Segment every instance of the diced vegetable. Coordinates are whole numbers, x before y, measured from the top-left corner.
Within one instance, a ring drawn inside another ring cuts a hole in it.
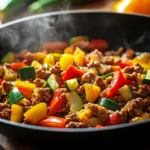
[[[47,70],[48,72],[49,70],[49,69],[53,67],[53,65],[49,63],[42,64],[44,65],[44,66]]]
[[[125,102],[127,102],[133,99],[133,95],[131,89],[128,85],[125,85],[119,89],[119,91]]]
[[[140,116],[144,119],[146,119],[150,118],[150,113],[145,112]]]
[[[82,121],[88,120],[92,115],[92,110],[87,108],[85,109],[83,109],[79,111],[78,116],[79,120]]]
[[[121,71],[121,70],[120,66],[111,66],[111,70],[114,71]]]
[[[86,36],[77,36],[72,38],[71,38],[69,43],[72,44],[77,41],[81,40],[88,41],[88,37]]]
[[[75,78],[73,79],[71,79],[64,82],[64,83],[66,87],[69,91],[72,91],[79,85],[77,79]]]
[[[1,85],[3,81],[0,77],[0,85]]]
[[[150,84],[150,69],[148,70],[147,71],[142,82],[142,84]]]
[[[18,72],[18,69],[23,67],[27,67],[27,65],[23,62],[14,62],[16,63],[11,63],[11,69],[17,72]]]
[[[81,49],[77,47],[74,53],[74,61],[78,64],[80,65],[78,66],[83,66],[83,62],[85,57],[85,52],[81,50]]]
[[[41,126],[50,127],[61,128],[65,128],[66,123],[66,119],[58,117],[53,116],[49,116],[47,117],[46,117],[42,119],[37,122],[37,125]]]
[[[75,113],[73,112],[80,111],[83,107],[83,101],[79,95],[74,91],[71,91],[73,92],[65,93],[66,100],[67,98],[68,103],[70,106],[70,112]]]
[[[8,96],[8,101],[10,105],[14,104],[20,100],[24,98],[24,97],[18,89],[16,86],[12,91],[11,90]]]
[[[32,97],[32,93],[33,95],[34,90],[36,87],[36,85],[35,84],[22,81],[15,81],[14,86],[15,87],[17,87],[24,97],[30,100]]]
[[[40,103],[34,106],[26,112],[24,113],[24,117],[29,120],[30,120],[32,124],[35,124],[40,120],[46,117],[47,115],[47,104],[43,102]]]
[[[64,81],[78,77],[82,76],[84,73],[83,71],[78,69],[75,67],[71,65],[67,68],[67,69],[65,73],[62,77],[61,85],[64,85]]]
[[[116,114],[111,114],[113,115],[109,115],[105,123],[104,122],[104,126],[113,125],[122,124],[126,122],[122,119]]]
[[[103,79],[105,80],[107,77],[115,75],[114,74],[114,72],[109,72],[111,73],[108,73],[102,76]]]
[[[1,64],[8,63],[13,63],[15,60],[14,55],[10,52],[11,53],[7,53],[6,56],[5,54],[1,60]]]
[[[72,54],[72,56],[75,50],[75,47],[73,46],[69,46],[71,47],[67,47],[64,51],[64,54]]]
[[[43,63],[49,63],[53,65],[55,64],[55,60],[53,55],[51,54],[50,54],[46,55],[46,57],[44,59]]]
[[[15,122],[21,123],[23,118],[23,114],[24,110],[22,106],[15,104],[14,103],[11,107],[11,114],[10,121]]]
[[[52,98],[49,103],[48,106],[50,106],[51,109],[48,111],[48,116],[52,116],[55,115],[56,112],[60,110],[61,106],[62,107],[66,100],[62,95],[61,97],[62,91],[61,89],[57,89],[54,93]]]
[[[144,52],[145,53],[140,53],[137,57],[138,59],[146,63],[147,63],[149,58],[150,58],[150,55],[148,53]]]
[[[93,117],[88,120],[91,126],[94,127],[99,124],[99,125],[103,125],[104,124],[100,118],[96,117]]]
[[[0,66],[0,77],[2,77],[4,72],[4,68],[1,64]]]
[[[66,69],[70,66],[68,65],[73,65],[74,60],[74,56],[70,54],[63,54],[60,59],[59,61],[60,67],[64,70],[68,70]]]
[[[21,80],[34,79],[36,75],[35,70],[33,66],[31,66],[27,67],[19,68],[19,75]]]
[[[54,58],[55,62],[60,60],[60,58],[62,54],[60,53],[50,53]]]
[[[105,98],[100,98],[99,103],[98,101],[99,106],[101,106],[105,107],[114,111],[119,110],[121,109],[119,105],[115,102],[109,99]]]
[[[39,68],[38,69],[42,66],[37,60],[33,60],[35,61],[32,61],[31,66],[34,66],[35,69]]]
[[[46,84],[46,86],[50,88],[52,93],[53,93],[59,88],[59,84],[57,82],[55,78],[55,75],[53,74],[47,79]]]
[[[91,56],[91,60],[94,61],[100,61],[100,59],[98,55],[96,54],[92,54]]]
[[[92,103],[98,98],[100,91],[100,87],[95,85],[89,84],[85,84],[85,88],[86,98],[87,101]]]
[[[111,70],[111,65],[109,65],[101,64],[99,69],[98,67],[97,69],[100,75],[105,75],[108,70]]]
[[[18,76],[18,73],[9,68],[8,69],[5,65],[4,67],[4,74],[2,79],[8,81],[15,81]]]
[[[32,53],[32,56],[41,63],[43,63],[44,60],[47,55],[45,53],[41,52],[35,52],[37,53]]]
[[[30,103],[30,101],[25,98],[22,99],[16,102],[16,104],[25,106],[26,105]]]
[[[133,123],[145,120],[142,118],[144,117],[133,117],[135,118],[131,118],[129,121],[129,123]]]
[[[100,125],[96,125],[95,128],[104,128],[104,126]]]
[[[99,75],[99,74],[96,68],[90,68],[89,72],[91,72],[95,74],[95,75]]]
[[[124,68],[128,66],[133,66],[133,63],[130,61],[126,62],[122,62],[118,64],[116,64],[122,68]]]

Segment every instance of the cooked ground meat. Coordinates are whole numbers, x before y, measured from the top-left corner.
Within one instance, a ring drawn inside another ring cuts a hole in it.
[[[122,47],[120,47],[117,51],[111,50],[113,51],[106,51],[104,54],[104,56],[121,56],[121,55],[123,52],[124,48]]]
[[[3,87],[4,87],[4,91],[7,93],[8,93],[12,90],[12,86],[10,81],[5,81],[5,79],[2,83]]]
[[[0,113],[0,118],[8,120],[10,120],[11,113],[11,109],[7,108],[4,108]]]
[[[36,78],[45,79],[47,80],[50,75],[51,75],[50,71],[47,71],[45,67],[41,67],[41,68],[35,70],[36,74]]]
[[[130,49],[127,49],[125,53],[122,54],[122,57],[125,57],[131,59],[133,58],[135,53],[134,50]]]
[[[106,89],[108,86],[105,80],[102,80],[104,79],[100,76],[97,76],[95,80],[94,84],[100,87],[102,91]]]
[[[11,68],[11,64],[9,63],[4,63],[4,66],[8,67],[6,68]]]
[[[32,120],[30,120],[26,118],[23,119],[23,124],[26,124],[33,125],[31,121]]]
[[[98,57],[100,61],[103,57],[103,54],[99,51],[97,50],[99,49],[95,49],[95,50],[89,53],[86,57],[86,59],[91,59],[91,55],[93,55],[93,54],[98,56]]]
[[[23,107],[24,111],[25,112],[29,110],[29,109],[33,107],[34,106],[25,106]]]
[[[124,74],[124,76],[128,79],[132,81],[137,82],[137,74],[138,73],[134,72],[131,74]]]
[[[44,80],[37,78],[32,82],[38,87],[42,87],[44,83]]]
[[[50,70],[50,74],[61,74],[62,70],[63,71],[60,66],[58,62],[51,68],[50,68],[49,72]]]
[[[0,103],[0,111],[1,111],[6,108],[9,108],[11,106],[8,104],[4,103]]]
[[[26,49],[23,50],[19,53],[17,54],[13,53],[14,58],[17,59],[21,59],[22,60],[24,55],[28,53],[29,51]]]
[[[105,79],[105,80],[107,84],[110,84],[113,80],[113,78],[114,77],[110,76]]]
[[[36,95],[33,93],[32,97],[30,101],[31,101],[32,105],[35,105],[41,102],[45,102],[48,103],[50,99],[51,97],[52,99],[52,94],[50,92],[50,88],[38,88],[36,89],[37,91],[37,95]]]
[[[98,61],[92,61],[92,59],[88,65],[87,63],[87,67],[90,68],[100,68],[100,62]]]
[[[95,74],[91,72],[88,72],[84,74],[81,78],[81,84],[88,83],[93,83],[95,81],[96,75]]]
[[[109,65],[113,65],[114,63],[114,58],[106,56],[102,58],[100,62],[103,64]]]
[[[139,73],[141,73],[142,75],[144,68],[140,65],[141,64],[137,62],[134,67],[134,72]]]

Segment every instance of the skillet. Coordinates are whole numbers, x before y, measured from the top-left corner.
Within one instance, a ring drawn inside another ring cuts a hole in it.
[[[37,50],[43,42],[52,41],[64,41],[68,42],[70,38],[75,36],[82,35],[87,35],[91,41],[91,39],[99,39],[101,38],[107,40],[109,44],[109,50],[116,50],[121,46],[126,49],[131,48],[138,52],[150,51],[150,17],[142,15],[124,14],[115,13],[111,12],[105,12],[94,10],[79,10],[77,11],[65,11],[42,14],[21,19],[0,26],[0,56],[2,56],[6,53],[11,51],[18,52],[24,49],[28,49],[33,52]],[[34,126],[16,123],[11,122],[0,118],[0,133],[6,136],[24,144],[32,146],[37,147],[43,148],[55,143],[63,143],[65,146],[65,143],[74,144],[72,148],[78,147],[82,147],[77,144],[83,144],[83,146],[85,142],[89,144],[92,143],[96,143],[102,145],[107,141],[112,144],[107,144],[107,147],[112,147],[116,141],[120,141],[119,144],[123,141],[127,142],[133,140],[133,139],[141,143],[146,141],[146,135],[149,135],[150,131],[149,128],[150,124],[150,120],[146,120],[142,122],[138,122],[133,124],[128,124],[116,125],[108,127],[97,129],[93,128],[83,129],[59,129],[43,127]]]

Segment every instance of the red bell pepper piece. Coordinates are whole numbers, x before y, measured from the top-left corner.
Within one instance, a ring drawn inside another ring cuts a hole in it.
[[[114,71],[121,71],[121,70],[120,66],[111,66],[111,70]]]
[[[107,97],[105,98],[110,97],[111,97],[115,95],[117,90],[118,89],[125,85],[131,85],[129,84],[133,85],[136,83],[132,81],[131,81],[126,78],[125,79],[121,71],[119,71],[115,73],[114,79],[110,87],[106,88],[101,94],[101,97]]]
[[[31,63],[31,62],[27,56],[25,54],[23,57],[26,62],[25,63],[26,65],[30,65]]]
[[[100,39],[96,39],[98,40],[92,40],[89,46],[89,49],[92,50],[98,49],[98,50],[103,52],[103,51],[107,50],[108,46],[108,42],[104,40]]]
[[[3,81],[0,77],[0,85],[1,85]]]
[[[18,72],[18,69],[23,67],[27,67],[27,65],[23,62],[14,62],[16,63],[11,63],[11,69],[17,72]]]
[[[67,69],[65,73],[62,77],[61,85],[62,87],[64,85],[64,81],[75,78],[76,77],[81,76],[85,73],[83,71],[78,69],[75,67],[71,65],[67,68]]]
[[[37,125],[41,126],[50,127],[61,128],[65,128],[66,124],[66,119],[58,117],[53,116],[49,116],[47,117],[46,117],[42,119],[37,122]]]
[[[129,61],[127,62],[122,62],[117,65],[120,66],[122,68],[124,68],[128,66],[133,66],[133,63]]]
[[[113,125],[122,124],[126,122],[122,119],[116,114],[111,114],[113,115],[109,115],[105,123],[104,122],[104,126]]]
[[[104,126],[100,125],[96,125],[95,128],[104,128]]]
[[[61,89],[57,89],[54,93],[52,98],[49,103],[48,106],[50,106],[50,109],[47,114],[49,116],[53,116],[56,112],[60,110],[61,106],[62,107],[66,100],[65,98],[61,96],[62,92],[62,90]]]

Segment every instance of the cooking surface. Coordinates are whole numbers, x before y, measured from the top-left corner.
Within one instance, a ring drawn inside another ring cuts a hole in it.
[[[97,9],[109,11],[112,11],[113,6],[116,2],[118,0],[101,0],[93,2],[83,5],[74,6],[71,8],[69,8],[73,10],[80,9]],[[2,135],[0,135],[0,150],[6,149],[7,150],[15,150],[19,149],[24,150],[38,150],[32,147],[30,147],[26,145],[21,144],[16,141],[15,141],[12,139],[10,139]],[[128,150],[133,150],[148,149],[150,148],[150,144],[144,143],[145,144],[141,143],[140,144],[139,146],[138,143],[134,143],[132,140],[133,144],[129,142],[129,146]],[[125,142],[124,140],[122,143],[123,145],[128,142],[128,140]],[[94,142],[93,145],[94,146],[95,146]],[[119,147],[122,149],[124,148]],[[140,136],[139,138],[141,138]],[[117,143],[117,140],[116,141]],[[65,146],[65,143],[64,144]],[[130,146],[131,145],[133,146]]]

